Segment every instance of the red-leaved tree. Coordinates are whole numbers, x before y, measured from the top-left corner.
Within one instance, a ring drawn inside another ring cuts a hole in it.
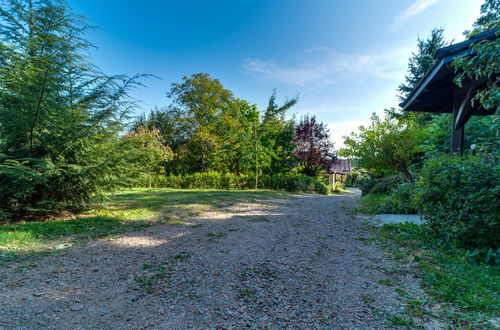
[[[296,127],[295,132],[294,142],[296,145],[296,156],[299,161],[299,165],[302,173],[309,176],[316,176],[323,170],[328,170],[337,160],[327,126],[321,122],[317,122],[315,116],[305,115]]]

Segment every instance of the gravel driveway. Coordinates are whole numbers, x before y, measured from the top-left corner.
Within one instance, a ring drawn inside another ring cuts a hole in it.
[[[376,247],[365,240],[372,234],[351,213],[359,194],[351,193],[341,196],[302,195],[259,203],[241,204],[190,219],[184,226],[161,225],[67,250],[57,255],[36,259],[37,268],[11,266],[0,270],[0,328],[115,329],[159,328],[164,329],[204,328],[330,328],[388,328],[387,318],[400,312],[403,307],[392,287],[376,282],[389,278],[380,269],[393,266]],[[395,279],[406,291],[418,290],[417,280],[408,275]]]

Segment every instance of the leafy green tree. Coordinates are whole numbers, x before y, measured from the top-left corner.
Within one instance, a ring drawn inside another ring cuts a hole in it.
[[[292,107],[296,105],[298,101],[298,96],[291,99],[286,99],[282,106],[278,105],[276,101],[276,91],[274,90],[269,100],[268,105],[263,115],[262,124],[262,134],[261,138],[264,145],[272,149],[272,157],[271,162],[266,172],[269,174],[286,173],[290,171],[296,161],[294,154],[296,146],[293,141],[295,134],[295,119],[286,120],[286,114]]]
[[[489,30],[500,26],[500,2],[496,0],[486,0],[481,6],[480,11],[481,15],[476,21],[473,25],[473,31],[466,31],[466,35],[475,34],[485,30]]]
[[[273,150],[262,142],[263,127],[260,122],[260,114],[256,107],[250,107],[245,115],[247,125],[245,125],[243,133],[244,151],[242,159],[249,169],[253,169],[254,179],[254,188],[257,189],[259,185],[259,178],[262,173],[264,168],[270,166],[273,154]]]
[[[170,148],[162,143],[160,131],[155,128],[148,129],[143,127],[138,127],[137,129],[128,133],[124,139],[124,148],[121,150],[126,158],[130,168],[134,168],[136,170],[129,174],[136,175],[146,172],[148,176],[148,183],[150,189],[151,187],[151,175],[155,172],[159,172],[162,168],[161,164],[173,158],[173,154]]]
[[[475,80],[488,79],[487,87],[477,92],[472,101],[494,114],[500,107],[500,68],[498,64],[500,61],[500,40],[497,38],[490,40],[485,40],[474,44],[470,47],[476,52],[471,56],[462,56],[458,57],[453,61],[452,66],[460,72],[455,79],[455,83],[461,88],[466,81]],[[481,15],[473,25],[473,30],[464,32],[469,37],[484,31],[500,27],[500,2],[496,1],[486,0],[481,7]],[[500,31],[497,31],[497,35],[500,35]]]
[[[232,106],[233,98],[232,92],[224,88],[219,80],[211,78],[209,74],[203,73],[194,74],[190,77],[183,77],[182,83],[173,83],[167,96],[172,99],[172,104],[170,107],[170,111],[175,114],[186,137],[186,142],[178,148],[176,152],[183,162],[191,164],[189,171],[194,172],[200,171],[202,172],[207,171],[210,167],[212,162],[215,158],[216,153],[220,151],[222,143],[217,129],[218,127],[219,116],[225,111]]]
[[[344,143],[346,147],[340,150],[339,154],[348,157],[352,157],[356,163],[358,167],[364,168],[376,174],[389,174],[397,171],[403,174],[408,181],[413,182],[413,177],[410,171],[410,167],[414,162],[423,150],[422,142],[425,136],[423,130],[412,120],[395,120],[388,117],[382,119],[375,114],[372,114],[371,123],[369,127],[359,126],[359,133],[353,133],[349,136],[344,137]]]

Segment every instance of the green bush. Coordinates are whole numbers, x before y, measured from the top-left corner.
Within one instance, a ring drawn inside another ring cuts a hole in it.
[[[379,177],[377,176],[365,175],[359,178],[357,182],[357,186],[361,189],[363,195],[370,194],[388,194],[398,185],[403,183],[408,182],[401,174],[395,174],[389,176]]]
[[[437,156],[426,162],[421,172],[417,197],[417,205],[431,229],[441,242],[448,246],[454,246],[476,251],[476,253],[492,256],[500,246],[500,225],[499,221],[500,193],[500,177],[499,166],[477,156],[462,157],[454,155]]]
[[[5,220],[23,216],[27,214],[36,215],[41,215],[50,213],[54,214],[66,209],[74,210],[82,208],[91,198],[92,194],[96,190],[88,172],[84,171],[81,167],[74,165],[68,165],[56,167],[50,160],[28,158],[19,160],[9,159],[0,153],[0,220]]]
[[[418,212],[415,206],[415,197],[416,193],[417,185],[413,183],[402,183],[402,184],[395,186],[391,191],[381,202],[379,206],[379,213],[396,214],[414,214],[418,213]]]
[[[361,203],[360,212],[368,214],[414,214],[418,213],[416,206],[415,200],[418,186],[414,183],[410,183],[403,183],[396,186],[387,194],[368,194],[361,199]]]
[[[204,172],[185,175],[156,175],[152,180],[153,186],[158,187],[174,188],[193,189],[254,189],[255,176],[236,176],[236,174],[212,172]],[[276,175],[264,175],[259,178],[259,184],[258,188],[263,189],[281,190],[291,192],[307,192],[325,194],[329,194],[329,187],[323,182],[321,178],[315,178],[303,175],[286,175],[278,174]],[[139,186],[147,187],[149,183],[147,178],[144,178]]]

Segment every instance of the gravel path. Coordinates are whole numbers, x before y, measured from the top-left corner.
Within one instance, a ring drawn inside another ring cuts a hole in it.
[[[392,265],[375,246],[364,239],[370,237],[370,233],[351,212],[359,194],[352,193],[341,196],[300,195],[290,198],[228,207],[221,212],[208,213],[189,220],[190,225],[182,226],[163,225],[70,249],[55,255],[34,260],[38,267],[19,269],[15,264],[0,270],[0,328],[119,329],[252,328],[388,328],[387,316],[399,313],[403,307],[392,287],[376,282],[388,278],[380,269]],[[409,276],[395,275],[399,286],[408,291],[418,290],[417,281]]]

